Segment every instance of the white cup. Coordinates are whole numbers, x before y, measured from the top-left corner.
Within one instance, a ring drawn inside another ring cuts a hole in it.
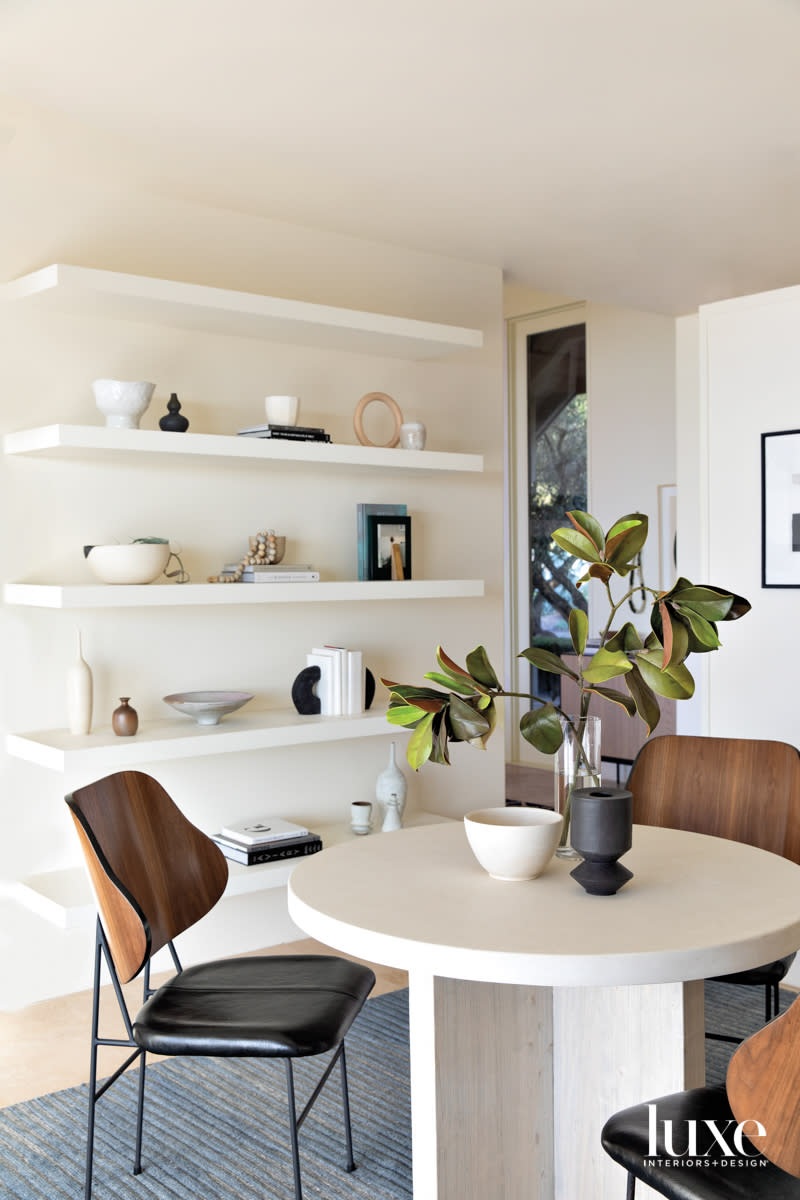
[[[351,803],[351,827],[354,833],[358,835],[364,835],[369,833],[371,828],[372,803],[368,801],[356,801]]]
[[[273,395],[265,397],[265,410],[268,423],[272,424],[292,426],[296,424],[298,412],[299,398],[295,396],[281,395]]]
[[[414,421],[403,423],[400,428],[400,444],[403,449],[412,450],[424,450],[426,439],[426,429],[423,423]]]

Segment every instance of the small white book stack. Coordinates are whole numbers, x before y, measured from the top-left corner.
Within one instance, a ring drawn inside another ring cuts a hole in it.
[[[365,707],[365,674],[361,651],[327,645],[313,648],[307,656],[307,666],[318,666],[320,670],[320,679],[316,687],[316,693],[320,701],[320,715],[353,715],[363,712]]]
[[[251,865],[307,855],[323,848],[321,838],[303,826],[278,817],[266,816],[249,818],[226,826],[217,834],[212,835],[212,839],[229,859],[247,865]]]

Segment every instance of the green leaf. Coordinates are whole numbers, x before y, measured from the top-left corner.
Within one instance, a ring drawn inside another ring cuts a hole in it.
[[[489,739],[497,724],[497,710],[493,700],[490,699],[488,706],[483,713],[489,724],[489,728],[487,732],[480,737],[476,742],[484,749]]]
[[[673,604],[682,610],[689,610],[704,618],[709,622],[724,621],[733,603],[733,596],[729,594],[722,594],[710,588],[699,586],[693,586],[679,590],[673,589],[670,599]]]
[[[570,668],[565,665],[559,656],[548,651],[535,647],[530,647],[521,653],[518,657],[522,657],[539,669],[552,673],[568,676],[578,682],[580,677]]]
[[[676,615],[672,606],[659,600],[659,609],[662,621],[663,641],[664,653],[661,666],[664,670],[674,664],[683,662],[689,652],[689,634],[687,628]]]
[[[424,678],[429,679],[446,687],[451,691],[464,695],[474,695],[476,690],[474,684],[465,680],[457,680],[453,677],[434,671],[424,673]]]
[[[433,714],[427,714],[412,733],[407,746],[407,760],[414,770],[418,770],[431,755],[433,742],[432,727],[434,718]]]
[[[446,725],[443,714],[434,717],[432,727],[432,743],[430,761],[442,765],[450,765],[449,750]]]
[[[449,707],[449,718],[451,727],[457,740],[468,741],[488,735],[492,730],[488,719],[484,714],[479,712],[469,703],[454,695],[451,699]]]
[[[582,655],[585,650],[588,634],[588,618],[587,613],[583,610],[578,608],[574,608],[570,610],[569,619],[569,629],[573,647],[577,655]]]
[[[660,707],[656,696],[652,689],[646,684],[636,664],[634,664],[632,670],[625,677],[625,683],[634,701],[637,713],[647,727],[649,736],[657,726],[661,716]]]
[[[626,654],[620,651],[610,651],[602,647],[597,650],[588,666],[583,669],[583,679],[589,684],[598,684],[626,673],[631,670],[631,664]]]
[[[436,654],[437,662],[444,672],[457,678],[471,680],[471,676],[444,652],[441,646],[438,646]]]
[[[631,697],[615,689],[598,686],[590,686],[586,690],[623,707],[629,716],[634,716],[636,712],[636,707],[635,703]]]
[[[690,609],[686,609],[676,604],[675,607],[678,611],[681,621],[685,621],[693,635],[691,640],[687,631],[687,647],[696,652],[706,652],[718,649],[721,644],[714,624],[701,615]]]
[[[630,570],[632,562],[641,550],[648,537],[648,518],[642,514],[631,514],[615,524],[607,536],[605,558],[618,574],[626,574]]]
[[[417,706],[405,705],[399,705],[395,706],[390,706],[387,712],[387,721],[393,724],[403,726],[408,726],[414,724],[426,715],[425,711]]]
[[[486,687],[496,689],[500,687],[500,683],[490,662],[485,649],[481,644],[468,654],[466,660],[467,668],[473,678]]]
[[[438,699],[444,701],[448,700],[448,693],[435,689],[427,688],[421,685],[401,685],[381,678],[382,683],[389,688],[392,696],[397,696],[404,700],[427,699]]]
[[[537,709],[525,713],[520,722],[520,731],[523,737],[540,752],[547,754],[554,754],[562,743],[563,739],[563,730],[558,716],[552,704],[548,703]]]
[[[580,510],[571,510],[566,514],[579,531],[583,532],[591,541],[594,545],[600,558],[604,557],[605,537],[601,524],[593,516]]]
[[[580,531],[568,528],[562,528],[557,530],[552,534],[552,538],[559,547],[575,557],[591,563],[597,563],[602,561],[602,557],[590,539]]]
[[[577,582],[580,584],[587,581],[592,578],[600,579],[603,583],[607,583],[614,573],[613,568],[604,563],[593,563],[588,569],[587,573]]]
[[[694,693],[694,681],[688,669],[682,664],[675,664],[662,671],[660,664],[663,659],[662,653],[655,650],[642,652],[637,656],[636,661],[643,678],[649,687],[658,695],[674,699],[689,699]]]
[[[627,622],[610,638],[604,643],[604,649],[612,651],[624,651],[630,652],[644,648],[640,636],[634,625],[630,622]]]

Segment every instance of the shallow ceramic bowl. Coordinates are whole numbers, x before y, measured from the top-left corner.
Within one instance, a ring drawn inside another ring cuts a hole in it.
[[[563,820],[561,815],[546,809],[503,807],[477,810],[465,815],[464,822],[467,838],[476,859],[493,878],[510,881],[520,881],[536,878],[545,868],[553,856],[560,837]]]
[[[131,543],[93,546],[87,556],[87,561],[95,576],[103,582],[113,584],[148,584],[161,575],[167,564],[170,554],[169,543]]]
[[[253,694],[241,692],[223,691],[195,691],[197,692],[177,693],[163,697],[164,701],[180,712],[191,717],[200,725],[217,725],[223,716],[235,711],[253,699]]]

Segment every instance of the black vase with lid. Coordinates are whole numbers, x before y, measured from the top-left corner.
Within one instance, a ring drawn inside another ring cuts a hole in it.
[[[570,838],[572,846],[584,860],[569,873],[590,895],[613,895],[633,877],[633,872],[616,861],[632,848],[632,793],[624,789],[595,787],[574,789],[572,800]]]
[[[177,432],[185,432],[189,426],[189,419],[180,413],[181,407],[177,394],[172,392],[167,405],[168,413],[161,417],[159,421],[159,427],[162,431]]]

